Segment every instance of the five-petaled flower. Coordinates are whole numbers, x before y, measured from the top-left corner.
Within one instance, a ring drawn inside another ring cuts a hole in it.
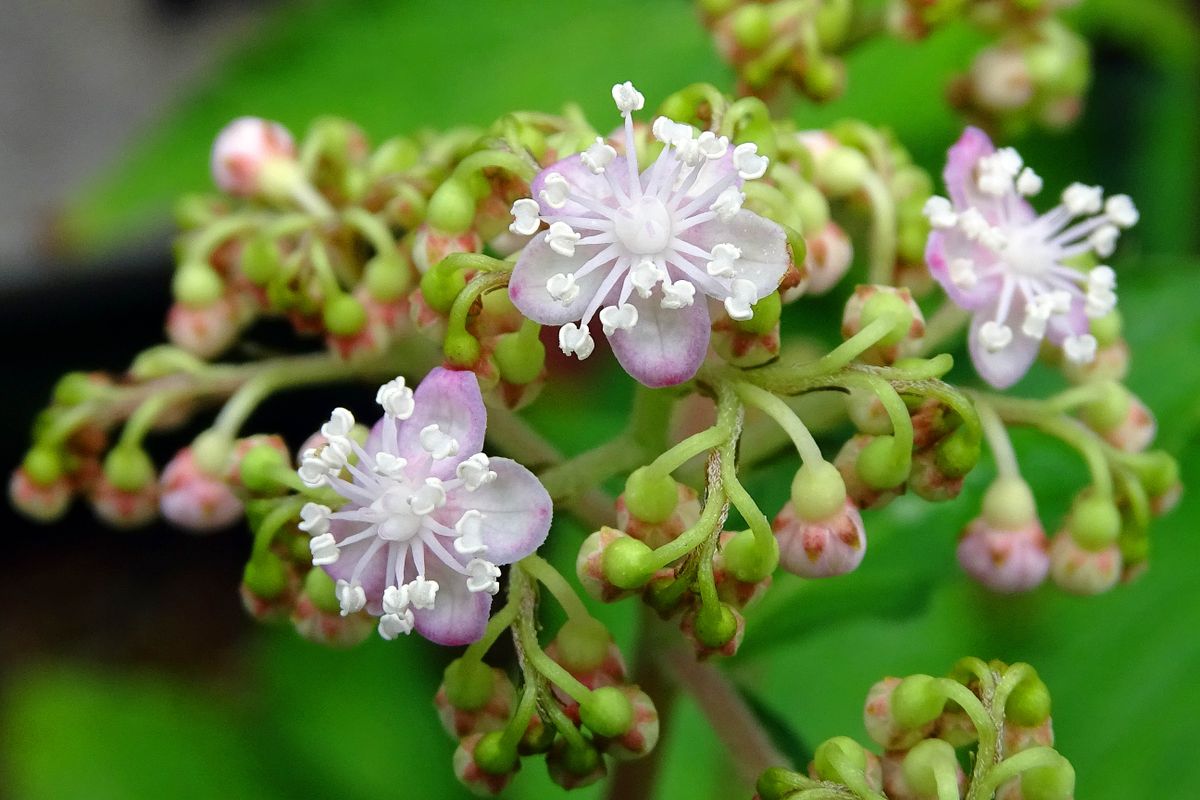
[[[486,412],[474,373],[433,369],[414,392],[399,377],[381,387],[376,397],[385,412],[362,447],[349,436],[354,421],[349,411],[336,409],[322,431],[328,442],[324,449],[306,451],[298,473],[310,488],[328,486],[348,501],[337,510],[312,502],[303,506],[300,527],[309,533],[314,565],[324,568],[336,582],[337,597],[344,615],[363,610],[380,617],[378,631],[386,640],[415,630],[436,643],[455,646],[477,640],[484,632],[500,574],[499,565],[511,563],[535,551],[547,537],[552,513],[550,496],[535,476],[515,461],[483,455]]]
[[[1039,216],[1024,198],[1039,193],[1043,182],[1012,148],[996,149],[983,131],[969,127],[949,152],[944,178],[950,198],[932,197],[924,209],[932,228],[925,255],[931,272],[956,304],[974,313],[969,335],[970,354],[980,376],[997,388],[1008,388],[1024,375],[1036,357],[1043,338],[1060,349],[1069,363],[1086,364],[1095,358],[1096,340],[1089,332],[1089,319],[1106,315],[1116,306],[1114,270],[1103,265],[1084,270],[1074,260],[1091,252],[1104,259],[1113,253],[1120,230],[1136,224],[1139,215],[1128,195],[1112,195],[1105,200],[1101,188],[1072,183],[1061,195],[1061,204]]]
[[[559,344],[564,353],[584,359],[595,349],[591,325],[596,316],[625,371],[647,386],[669,386],[692,378],[706,356],[710,334],[709,297],[722,304],[730,318],[749,320],[754,303],[776,290],[791,260],[786,235],[779,225],[743,208],[742,182],[763,176],[768,164],[752,142],[731,146],[729,139],[659,116],[652,125],[653,136],[665,145],[654,164],[638,173],[632,113],[644,106],[644,97],[628,82],[613,87],[613,97],[624,119],[624,155],[600,137],[585,151],[562,160],[541,171],[531,184],[532,197],[513,204],[513,233],[536,234],[544,222],[549,226],[527,245],[514,266],[509,296],[522,314],[544,325],[560,325]]]

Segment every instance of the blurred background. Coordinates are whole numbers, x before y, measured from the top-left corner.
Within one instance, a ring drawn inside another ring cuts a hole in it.
[[[28,443],[28,426],[59,374],[70,369],[122,369],[137,351],[159,340],[170,294],[170,203],[181,192],[208,188],[208,147],[221,124],[242,113],[275,118],[299,133],[317,115],[346,115],[377,139],[426,126],[483,125],[511,109],[555,110],[577,101],[594,121],[608,119],[610,84],[633,79],[651,104],[695,80],[733,87],[691,5],[681,0],[522,0],[505,3],[193,0],[6,0],[0,31],[0,331],[7,361],[0,465],[12,468]],[[241,528],[202,539],[160,527],[130,534],[102,529],[82,507],[51,528],[35,526],[0,508],[6,556],[0,564],[0,797],[45,798],[462,796],[448,764],[453,744],[439,729],[430,704],[446,655],[417,640],[333,652],[249,622],[235,592],[250,541]],[[1079,771],[1079,798],[1186,797],[1200,784],[1199,737],[1200,600],[1194,576],[1200,553],[1195,492],[1155,528],[1150,572],[1100,598],[1072,598],[1050,588],[1013,600],[988,596],[957,572],[953,536],[974,513],[991,468],[983,464],[958,502],[933,507],[907,498],[866,516],[872,551],[859,573],[815,589],[784,579],[754,614],[744,652],[728,666],[790,755],[841,732],[862,739],[861,704],[869,685],[885,674],[940,673],[967,654],[1033,662],[1053,691],[1058,747]],[[1082,121],[1062,134],[1033,133],[1014,142],[1053,188],[1077,179],[1135,196],[1143,215],[1115,259],[1134,362],[1129,384],[1159,415],[1160,445],[1181,458],[1184,484],[1200,486],[1200,338],[1197,204],[1200,181],[1200,45],[1194,8],[1184,0],[1088,0],[1069,19],[1094,45],[1094,80]],[[848,93],[830,105],[797,107],[797,122],[813,128],[850,115],[887,127],[935,174],[962,124],[942,101],[943,86],[985,41],[971,28],[953,26],[920,44],[872,41],[850,56]],[[686,700],[668,717],[660,798],[744,797],[714,735]],[[1067,451],[1023,435],[1016,442],[1049,526],[1059,518],[1085,472]],[[587,429],[554,419],[550,401],[530,412],[569,452],[584,449],[620,425],[629,386],[614,380],[614,397],[593,402]],[[313,392],[266,405],[251,429],[304,435],[339,394]],[[793,465],[782,462],[757,470],[748,482],[766,509],[781,505]],[[507,796],[557,796],[536,763],[528,764]],[[564,525],[553,534],[552,558],[568,564],[580,532]],[[836,309],[815,304],[812,327],[832,335]],[[621,607],[607,617],[629,639],[633,609]],[[1034,394],[1051,386],[1048,375],[1034,375],[1020,388]],[[188,440],[185,432],[159,441],[162,458]]]

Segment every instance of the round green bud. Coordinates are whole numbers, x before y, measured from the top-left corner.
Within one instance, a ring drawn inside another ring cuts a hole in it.
[[[844,479],[835,466],[828,462],[823,461],[815,463],[804,463],[796,473],[791,484],[791,500],[799,516],[803,519],[812,521],[825,520],[840,512],[844,506],[846,498],[846,489]]]
[[[525,335],[521,332],[513,332],[497,337],[493,358],[503,380],[514,385],[526,385],[533,382],[541,375],[544,368],[546,352],[545,347],[537,335]]]
[[[596,669],[607,659],[612,639],[605,625],[591,616],[580,619],[568,619],[559,630],[555,638],[559,661],[571,672],[587,672]]]
[[[857,191],[870,171],[870,164],[862,153],[852,148],[842,146],[834,149],[825,155],[816,165],[816,176],[818,183],[824,186],[830,196],[837,197],[845,196]]]
[[[1014,724],[1025,727],[1035,727],[1041,725],[1049,718],[1051,711],[1051,697],[1047,686],[1039,677],[1033,675],[1021,681],[1010,694],[1005,707],[1005,715]]]
[[[192,263],[183,265],[175,271],[172,282],[173,297],[183,305],[194,308],[204,308],[210,306],[221,298],[224,292],[223,282],[214,269],[203,263]]]
[[[245,566],[243,574],[243,584],[252,594],[265,599],[273,599],[282,595],[287,587],[287,569],[282,559],[271,550],[265,550],[252,556]]]
[[[1036,520],[1036,507],[1033,495],[1027,483],[1018,477],[1007,477],[1001,476],[996,479],[986,491],[983,499],[981,515],[990,526],[1002,530],[1019,530]]]
[[[503,775],[513,772],[517,765],[518,755],[515,749],[507,746],[503,739],[502,731],[493,731],[483,735],[476,745],[474,753],[474,760],[482,771],[494,775]]]
[[[1096,340],[1099,348],[1110,346],[1120,340],[1123,328],[1123,320],[1119,310],[1115,309],[1102,317],[1090,319],[1090,332]]]
[[[553,725],[547,724],[539,717],[534,717],[534,723],[527,728],[518,745],[518,753],[525,755],[529,755],[545,753],[550,750],[554,743],[558,732]]]
[[[856,470],[860,478],[871,488],[877,490],[891,489],[899,486],[907,479],[911,466],[911,453],[897,453],[896,441],[892,435],[874,437],[861,451],[856,462]]]
[[[233,451],[233,443],[231,439],[214,430],[207,430],[198,435],[192,444],[192,454],[196,464],[200,470],[209,475],[214,476],[222,474],[229,464]]]
[[[642,541],[627,536],[614,540],[604,551],[601,563],[603,573],[608,582],[620,589],[632,590],[640,588],[646,584],[653,575],[654,570],[651,564],[651,549]]]
[[[678,504],[678,490],[676,482],[670,474],[657,474],[644,466],[633,471],[627,479],[625,486],[624,499],[627,510],[636,519],[653,524],[660,524],[670,519]]]
[[[765,7],[760,4],[752,3],[743,6],[736,11],[732,19],[732,30],[734,38],[740,47],[750,50],[760,50],[768,43],[772,34],[770,17]]]
[[[318,609],[327,614],[335,614],[340,612],[340,604],[336,595],[336,585],[334,580],[323,568],[313,567],[306,575],[304,581],[304,592]],[[304,551],[301,556],[310,555],[307,537],[296,537],[296,541],[302,546]]]
[[[831,58],[818,58],[807,62],[803,76],[803,82],[806,92],[812,97],[819,100],[831,99],[838,94],[842,86],[842,70],[838,62]]]
[[[54,405],[70,407],[77,405],[91,398],[98,387],[88,374],[84,372],[69,372],[60,377],[54,387],[52,395]]]
[[[491,667],[479,660],[461,657],[452,661],[445,669],[443,675],[443,683],[449,703],[456,709],[467,711],[482,709],[491,699],[495,689],[495,674]]]
[[[257,285],[265,285],[279,274],[282,264],[275,242],[266,236],[254,236],[247,241],[242,250],[240,261],[240,268],[245,277]]]
[[[589,746],[576,747],[568,745],[564,748],[561,764],[569,772],[576,775],[588,775],[595,771],[601,764],[601,756],[595,747]]]
[[[29,480],[40,486],[48,486],[61,478],[64,471],[64,466],[62,454],[52,447],[44,445],[36,445],[27,452],[22,463],[22,468]]]
[[[906,755],[902,764],[902,770],[905,780],[917,795],[924,797],[934,797],[938,795],[937,776],[940,771],[947,771],[952,775],[956,774],[957,760],[953,746],[944,740],[935,738],[923,740],[915,745]]]
[[[938,685],[936,679],[930,676],[918,674],[905,678],[896,686],[891,698],[891,708],[893,717],[898,724],[905,728],[919,728],[932,722],[941,715],[946,701],[945,695]]]
[[[1171,489],[1179,483],[1179,469],[1178,462],[1162,449],[1145,452],[1134,466],[1135,471],[1144,485],[1147,492],[1153,497],[1161,495]]]
[[[440,262],[425,273],[421,278],[420,285],[423,296],[431,308],[440,313],[444,314],[449,312],[460,292],[465,288],[466,282],[463,270],[455,270],[441,265],[446,262]]]
[[[1080,410],[1080,415],[1087,425],[1096,431],[1107,432],[1115,429],[1127,418],[1132,401],[1130,393],[1122,386],[1115,382],[1106,382],[1096,387],[1099,394],[1094,400],[1084,405]]]
[[[864,328],[880,319],[891,320],[891,326],[886,335],[879,339],[879,344],[887,346],[898,344],[908,336],[914,318],[912,308],[898,295],[885,291],[877,291],[863,304],[860,327]]]
[[[1069,800],[1074,797],[1075,785],[1075,772],[1072,766],[1066,759],[1060,756],[1057,764],[1032,768],[1021,775],[1021,789],[1024,800]]]
[[[735,6],[737,0],[700,0],[699,5],[704,13],[716,17],[723,16]]]
[[[901,260],[908,263],[922,264],[929,231],[927,225],[919,224],[909,224],[899,227],[897,241],[897,252]]]
[[[1150,553],[1150,540],[1145,531],[1125,529],[1118,540],[1118,544],[1123,563],[1127,566],[1146,561]]]
[[[208,197],[198,194],[186,194],[179,197],[173,206],[173,216],[178,227],[184,230],[192,230],[205,226],[214,220],[216,210],[212,201]]]
[[[134,445],[118,445],[107,454],[104,463],[104,474],[112,485],[120,491],[133,492],[144,488],[155,480],[156,472],[152,461],[149,456],[141,447]]]
[[[407,259],[401,252],[396,251],[386,255],[378,254],[368,261],[364,269],[364,284],[373,298],[385,302],[397,300],[407,292],[412,282],[412,272]]]
[[[704,647],[715,649],[720,648],[732,641],[737,634],[738,622],[732,610],[724,603],[713,605],[703,605],[695,617],[694,632],[697,639]]]
[[[451,364],[462,367],[470,367],[477,363],[481,355],[482,350],[479,341],[472,335],[464,330],[449,331],[444,339],[443,350],[446,358]]]
[[[790,252],[790,257],[793,264],[803,265],[807,254],[807,244],[802,235],[799,228],[791,225],[780,224],[784,230]],[[780,303],[782,306],[782,298],[780,295]],[[802,227],[803,223],[797,220]]]
[[[941,439],[935,447],[935,463],[939,470],[946,475],[953,478],[965,476],[975,467],[981,455],[981,442],[979,436],[963,426]]]
[[[439,231],[452,234],[464,233],[471,228],[476,210],[476,204],[469,185],[463,181],[450,179],[437,188],[430,199],[427,211],[427,220],[431,227]]]
[[[793,196],[793,201],[801,217],[804,233],[808,235],[816,235],[826,227],[830,218],[830,212],[828,200],[815,186],[806,182],[796,187]]]
[[[779,562],[779,546],[777,540],[772,536],[761,543],[751,530],[744,530],[737,533],[727,541],[723,547],[722,552],[726,567],[737,580],[750,583],[758,582],[773,574]]]
[[[420,149],[414,141],[406,137],[393,137],[380,145],[371,156],[369,167],[371,174],[378,176],[393,174],[405,171],[416,164],[420,156]]]
[[[359,301],[349,294],[339,294],[327,299],[323,308],[323,318],[325,326],[330,333],[336,336],[353,336],[362,331],[367,321],[367,314],[365,309]]]
[[[1093,551],[1103,550],[1116,541],[1120,533],[1122,523],[1120,513],[1111,498],[1094,491],[1084,491],[1078,495],[1073,505],[1067,524],[1068,530],[1074,541],[1085,549]]]
[[[608,738],[623,736],[629,730],[633,722],[633,707],[626,695],[616,686],[605,686],[594,690],[580,703],[579,712],[581,722],[596,735]]]
[[[129,375],[139,380],[149,380],[182,373],[195,373],[205,369],[206,363],[194,355],[178,347],[171,345],[163,344],[150,347],[137,355],[129,369]],[[97,393],[105,388],[92,384],[92,392]]]
[[[239,473],[242,484],[253,493],[267,495],[276,494],[286,488],[277,478],[281,471],[290,471],[286,458],[277,448],[262,443],[251,449],[243,456],[239,469]]]
[[[735,326],[739,329],[748,333],[763,335],[771,333],[778,326],[781,314],[782,300],[779,292],[773,292],[760,300],[752,306],[752,315],[750,319],[735,321]]]
[[[838,736],[827,740],[818,746],[814,754],[814,766],[822,779],[840,782],[845,782],[845,770],[850,770],[854,773],[861,773],[865,771],[867,764],[866,750],[857,742],[847,736]]]

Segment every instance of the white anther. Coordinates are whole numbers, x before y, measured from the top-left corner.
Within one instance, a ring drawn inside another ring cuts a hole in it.
[[[1036,195],[1043,189],[1043,181],[1041,177],[1029,167],[1025,167],[1020,173],[1016,182],[1016,189],[1021,195],[1029,197]]]
[[[488,456],[482,453],[477,453],[462,461],[456,468],[456,476],[463,481],[467,491],[474,491],[481,487],[494,481],[498,474],[490,468],[490,464]]]
[[[386,614],[380,617],[377,629],[380,636],[385,640],[392,641],[400,635],[409,635],[414,628],[415,619],[411,611],[406,609],[402,614]]]
[[[515,201],[510,210],[514,220],[508,227],[512,233],[520,235],[531,235],[537,231],[540,226],[540,208],[537,202],[530,198],[522,198]]]
[[[691,306],[694,302],[696,289],[692,283],[686,280],[671,282],[667,279],[662,282],[662,290],[663,296],[660,304],[661,308],[674,310]]]
[[[498,578],[502,575],[499,567],[495,564],[479,558],[474,558],[466,564],[467,576],[467,588],[472,592],[486,592],[494,596],[499,590]]]
[[[1071,214],[1075,216],[1098,213],[1103,205],[1103,199],[1102,188],[1097,186],[1088,186],[1077,182],[1069,185],[1062,193],[1062,203]]]
[[[382,603],[382,607],[385,614],[401,614],[410,606],[410,600],[408,587],[404,585],[391,585],[386,588],[383,595]]]
[[[649,258],[641,260],[630,269],[630,281],[641,298],[649,298],[653,289],[660,281],[666,280],[668,276],[665,270]]]
[[[713,203],[709,206],[709,210],[715,213],[720,220],[728,222],[741,211],[746,195],[735,186],[729,186],[721,192]]]
[[[325,485],[330,471],[328,466],[319,456],[318,451],[310,448],[302,455],[301,464],[298,470],[299,477],[308,488],[315,488]]]
[[[608,145],[602,137],[597,137],[596,141],[583,152],[580,157],[582,163],[594,174],[602,174],[615,157],[616,151],[612,146]]]
[[[402,476],[407,465],[407,461],[403,458],[384,451],[378,451],[374,457],[374,468],[377,473],[384,476],[394,478],[398,478]]]
[[[733,161],[740,177],[747,181],[762,177],[765,173],[769,164],[769,159],[765,156],[758,155],[756,143],[746,142],[736,146],[734,150]]]
[[[752,306],[757,299],[757,290],[754,283],[745,279],[735,279],[731,281],[730,294],[724,301],[724,306],[729,316],[735,320],[749,320],[753,315]]]
[[[982,232],[979,238],[981,244],[994,252],[998,252],[1006,248],[1008,243],[1008,236],[998,227],[990,226]]]
[[[335,594],[341,609],[341,615],[345,616],[362,610],[366,604],[366,596],[363,587],[358,584],[352,585],[345,580],[338,580],[335,585]]]
[[[432,424],[425,427],[420,431],[418,436],[421,447],[431,455],[435,461],[451,457],[458,453],[459,443],[451,436],[442,432],[438,424]]]
[[[565,257],[574,257],[576,246],[582,235],[573,230],[568,223],[559,221],[551,224],[546,236],[546,242],[554,252]]]
[[[1114,289],[1116,285],[1116,276],[1114,271],[1111,267],[1104,265],[1100,265],[1090,270],[1087,277],[1089,291],[1099,288],[1108,289]]]
[[[435,605],[436,595],[440,585],[435,581],[426,580],[423,576],[419,576],[406,586],[409,602],[414,609],[432,609]]]
[[[298,528],[314,537],[327,533],[329,528],[329,520],[332,510],[327,506],[308,501],[300,510],[300,521]]]
[[[1023,165],[1023,160],[1019,153],[1012,147],[1005,147],[997,150],[991,157],[991,158],[998,169],[1010,177],[1016,177],[1021,170]]]
[[[419,516],[425,516],[446,503],[446,492],[440,479],[431,476],[426,478],[424,484],[416,489],[408,499],[408,503],[413,513]]]
[[[338,407],[331,414],[330,420],[321,427],[320,432],[328,439],[332,439],[336,437],[344,437],[348,435],[353,427],[355,422],[353,415],[346,409]]]
[[[947,198],[935,195],[930,197],[924,204],[922,212],[929,221],[931,226],[936,229],[950,229],[958,225],[959,217],[954,211],[951,203]]]
[[[573,273],[558,273],[553,275],[547,280],[546,288],[551,297],[564,305],[568,305],[578,297],[580,290]]]
[[[979,241],[983,235],[992,228],[978,209],[972,207],[967,209],[958,216],[958,226],[969,239]]]
[[[1013,184],[1013,175],[1009,173],[999,156],[999,151],[993,155],[980,160],[976,182],[980,191],[994,197],[999,197],[1011,191]]]
[[[323,566],[335,563],[341,554],[332,533],[325,533],[313,537],[310,541],[310,549],[313,566]]]
[[[732,277],[735,273],[735,263],[741,256],[741,249],[730,243],[717,243],[712,249],[710,253],[711,260],[707,262],[706,268],[709,275],[716,277]]]
[[[1097,347],[1097,340],[1090,334],[1068,336],[1063,342],[1063,352],[1068,361],[1077,364],[1087,364],[1094,360]]]
[[[576,355],[579,360],[583,360],[590,356],[594,349],[594,341],[586,325],[578,326],[574,323],[567,323],[559,329],[559,345],[562,352],[566,355]]]
[[[1113,291],[1101,288],[1095,288],[1088,291],[1085,298],[1085,312],[1088,317],[1093,319],[1105,316],[1113,310],[1117,303],[1117,296]]]
[[[1089,237],[1088,241],[1093,250],[1102,258],[1106,258],[1114,252],[1120,232],[1116,225],[1106,224],[1095,230]]]
[[[476,556],[481,555],[488,550],[482,539],[482,522],[484,518],[480,511],[473,509],[466,510],[454,527],[459,536],[453,542],[454,549],[460,554]]]
[[[335,474],[345,468],[350,458],[352,451],[351,443],[348,437],[341,436],[330,438],[319,453],[319,457],[330,469]]]
[[[1107,217],[1117,226],[1123,228],[1129,228],[1137,223],[1140,215],[1131,198],[1127,195],[1120,194],[1109,197],[1105,203],[1104,209]]]
[[[376,401],[384,410],[387,415],[400,420],[406,420],[411,416],[415,408],[413,391],[405,385],[404,377],[398,377],[381,386],[376,395]]]
[[[627,114],[633,111],[641,110],[644,106],[644,96],[634,88],[630,81],[612,86],[612,97],[619,110],[623,114]]]
[[[570,186],[568,182],[560,173],[552,172],[546,178],[539,196],[551,207],[556,209],[561,208],[565,205],[570,191]]]
[[[697,145],[699,150],[706,159],[713,160],[718,159],[724,156],[728,150],[729,144],[728,138],[724,136],[719,137],[711,131],[705,131],[700,133],[697,139]]]
[[[638,311],[632,304],[626,303],[618,306],[609,306],[601,309],[599,316],[604,334],[609,337],[618,330],[631,330],[638,322]]]
[[[688,137],[680,137],[675,140],[674,145],[677,157],[681,162],[690,167],[694,167],[701,163],[706,157],[700,147],[698,140]],[[676,183],[678,184],[686,176],[680,175]]]
[[[1022,334],[1034,338],[1041,339],[1044,335],[1053,310],[1053,299],[1046,295],[1038,295],[1028,302],[1025,308],[1026,315],[1022,325]]]
[[[955,258],[950,261],[948,269],[951,282],[963,290],[974,288],[978,283],[978,277],[972,260],[965,258]]]
[[[989,321],[980,326],[979,337],[989,352],[996,352],[1002,350],[1010,344],[1013,338],[1013,330],[1006,325],[993,321]]]
[[[1071,293],[1065,290],[1060,289],[1052,292],[1048,295],[1051,299],[1053,313],[1058,314],[1065,314],[1070,310],[1072,299]]]

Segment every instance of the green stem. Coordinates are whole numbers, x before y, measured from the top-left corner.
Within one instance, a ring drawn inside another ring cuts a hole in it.
[[[1003,422],[992,407],[987,403],[980,401],[976,405],[985,438],[992,452],[999,476],[1020,478],[1020,471],[1016,456]]]
[[[864,772],[853,765],[849,759],[838,748],[829,748],[828,756],[831,765],[837,773],[839,778],[857,795],[865,800],[888,800],[883,795],[875,791],[867,784]]]
[[[528,728],[531,719],[535,711],[538,691],[536,683],[526,683],[518,706],[502,732],[501,737],[502,746],[510,752],[514,752]]]
[[[845,377],[845,382],[849,385],[858,385],[869,390],[878,397],[886,412],[893,427],[893,432],[897,453],[910,454],[912,449],[914,434],[911,417],[906,406],[896,390],[887,380],[865,373],[848,373]]]
[[[200,234],[187,245],[186,251],[188,260],[201,261],[207,261],[208,257],[226,240],[244,231],[256,227],[259,221],[252,216],[242,214],[223,218],[206,227]]]
[[[363,235],[375,250],[377,254],[385,254],[393,252],[396,247],[394,238],[384,223],[377,217],[360,207],[348,207],[342,213],[342,217],[345,222]]]
[[[519,642],[523,658],[542,676],[559,687],[576,702],[581,702],[591,695],[590,690],[563,667],[548,656],[541,647],[538,641],[535,626],[537,621],[531,616],[522,615],[517,616],[513,626]],[[522,580],[523,570],[514,570],[512,574],[512,587],[527,592],[534,592],[533,587],[528,584],[528,579]]]
[[[866,174],[862,186],[872,210],[872,222],[870,236],[869,271],[869,282],[878,285],[887,285],[892,283],[895,268],[897,232],[895,208],[888,188],[880,176],[874,172]]]
[[[503,169],[527,181],[532,181],[537,172],[536,165],[512,153],[499,150],[481,150],[463,158],[455,168],[454,173],[454,178],[464,178],[472,173],[481,171],[488,168],[496,168]]]
[[[264,517],[255,531],[252,552],[255,557],[265,552],[273,540],[275,535],[291,520],[296,518],[307,499],[302,497],[290,497],[279,501],[277,506]]]
[[[118,446],[139,446],[149,432],[154,422],[171,403],[180,397],[178,393],[163,393],[152,395],[143,400],[131,414],[127,420],[120,437]]]
[[[511,598],[501,610],[492,616],[488,623],[483,636],[477,641],[468,646],[462,657],[467,660],[482,661],[486,654],[499,638],[514,622],[519,610],[519,604]]]
[[[572,620],[590,619],[591,615],[579,596],[574,592],[563,575],[547,561],[534,554],[523,559],[517,564],[548,589],[551,594]]]
[[[979,800],[991,800],[997,790],[1006,782],[1031,769],[1057,765],[1065,760],[1063,756],[1050,747],[1038,746],[1017,753],[1001,762],[986,772],[978,784],[978,789],[972,788],[972,795]]]
[[[647,467],[648,471],[656,475],[669,475],[695,457],[718,446],[729,438],[729,432],[718,427],[713,427],[692,435],[678,443],[660,455]]]
[[[456,298],[449,313],[448,326],[450,331],[465,331],[469,313],[476,300],[485,293],[507,285],[510,273],[493,271],[477,273]]]
[[[811,433],[800,418],[785,402],[775,395],[750,384],[742,382],[734,385],[738,395],[744,402],[761,410],[773,419],[789,436],[800,456],[802,462],[812,465],[818,464],[824,461],[820,449]]]

